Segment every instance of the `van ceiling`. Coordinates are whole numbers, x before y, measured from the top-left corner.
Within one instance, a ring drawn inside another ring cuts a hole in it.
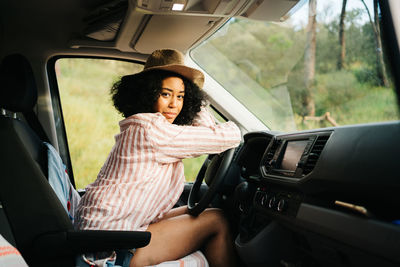
[[[271,19],[276,20],[284,16],[299,0],[153,0],[44,0],[37,1],[25,0],[2,0],[0,4],[0,38],[3,54],[19,51],[28,51],[39,54],[45,51],[76,51],[80,49],[103,49],[144,54],[148,54],[155,49],[167,47],[179,49],[184,52],[206,38],[233,16],[243,16],[255,19],[263,18],[260,14],[271,14]],[[184,11],[171,11],[173,3],[184,3]]]

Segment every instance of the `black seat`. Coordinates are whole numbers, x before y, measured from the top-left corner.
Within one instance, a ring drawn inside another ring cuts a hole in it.
[[[43,144],[44,133],[37,127],[31,128],[36,122],[32,123],[32,118],[19,119],[9,113],[10,111],[25,114],[32,111],[36,103],[37,97],[37,92],[32,70],[26,58],[21,55],[14,54],[3,59],[0,69],[0,108],[4,109],[0,118],[0,224],[0,233],[19,250],[29,266],[74,266],[75,256],[79,253],[135,248],[147,245],[150,239],[150,232],[100,231],[75,231],[70,220],[63,207],[47,180],[47,149]]]

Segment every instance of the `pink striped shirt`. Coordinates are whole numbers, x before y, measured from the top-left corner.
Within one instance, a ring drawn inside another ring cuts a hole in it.
[[[158,220],[173,207],[182,193],[185,179],[182,159],[199,156],[205,154],[219,153],[227,149],[237,146],[241,138],[240,131],[234,123],[229,122],[216,125],[212,115],[203,108],[196,118],[192,126],[180,126],[169,123],[161,113],[148,113],[136,114],[125,119],[120,122],[120,133],[115,136],[116,143],[112,149],[95,182],[87,186],[86,191],[78,206],[76,217],[76,225],[78,229],[129,230],[146,230],[149,224]]]

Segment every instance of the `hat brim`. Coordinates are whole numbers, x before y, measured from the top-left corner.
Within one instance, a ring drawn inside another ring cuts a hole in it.
[[[145,72],[153,70],[163,70],[173,72],[181,75],[196,84],[199,88],[203,88],[204,82],[204,74],[200,71],[196,69],[188,67],[184,65],[176,64],[168,64],[170,65],[157,66],[146,68],[141,72]]]

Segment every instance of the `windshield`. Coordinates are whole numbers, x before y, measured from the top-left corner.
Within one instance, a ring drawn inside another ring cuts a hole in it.
[[[379,33],[380,29],[379,18],[379,6],[374,4],[374,0],[349,0],[345,1],[329,0],[319,1],[311,0],[303,5],[282,22],[268,22],[237,18],[232,19],[210,38],[191,51],[191,56],[198,65],[218,82],[253,113],[270,129],[284,131],[319,128],[342,125],[395,120],[399,118],[396,99],[389,71],[385,64],[383,45]]]

